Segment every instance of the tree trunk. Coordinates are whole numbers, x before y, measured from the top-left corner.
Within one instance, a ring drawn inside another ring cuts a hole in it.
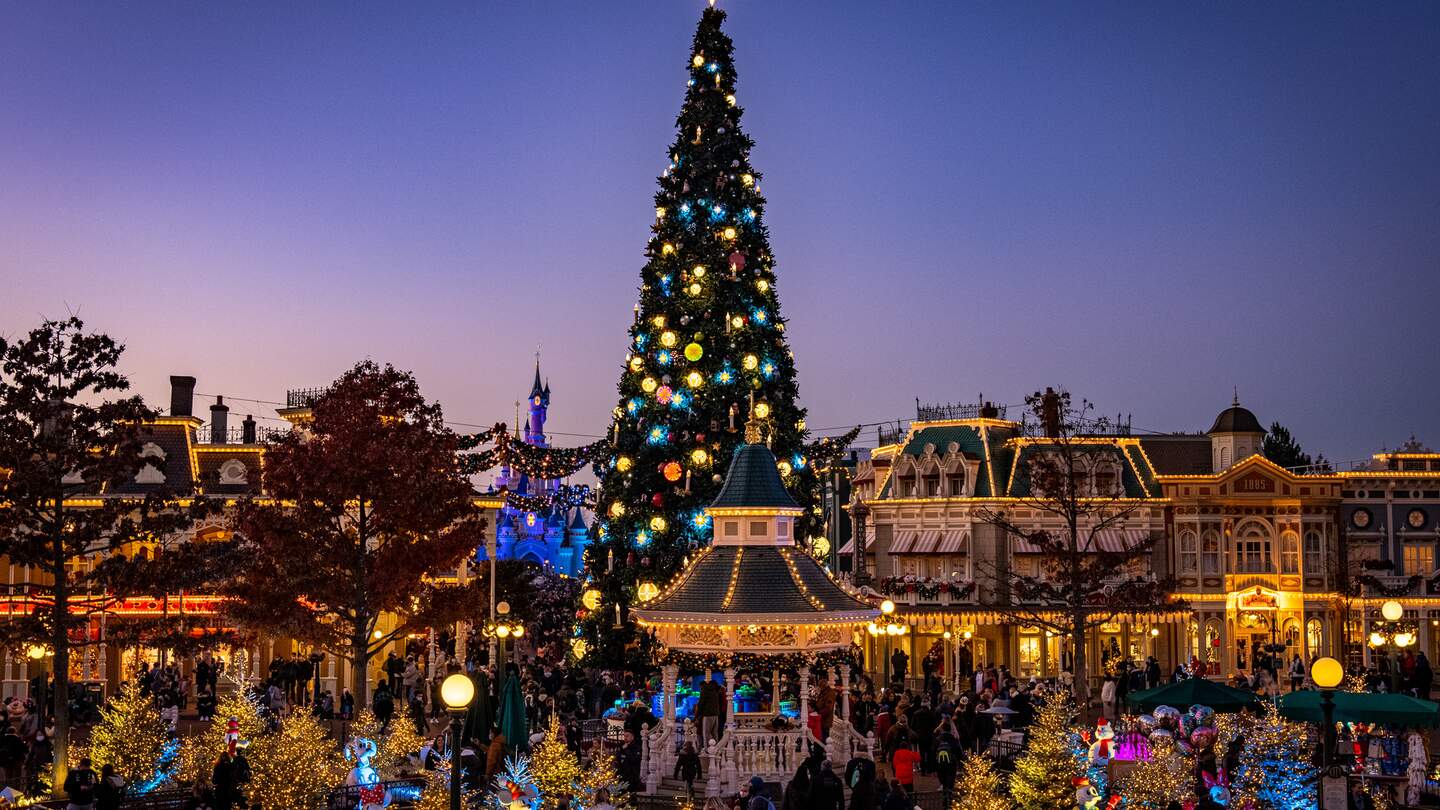
[[[1090,702],[1091,689],[1088,679],[1088,671],[1085,626],[1087,618],[1083,610],[1072,614],[1071,634],[1073,671],[1073,694],[1082,723],[1088,725],[1092,718]]]
[[[55,537],[55,560],[54,602],[52,607],[51,642],[53,651],[54,687],[53,697],[54,703],[55,732],[53,737],[54,763],[52,774],[52,791],[55,796],[64,796],[64,784],[68,771],[68,750],[70,723],[69,710],[69,685],[68,681],[70,650],[68,631],[69,594],[62,536],[58,528]],[[42,702],[40,711],[43,718],[45,708]]]
[[[368,621],[357,621],[356,628],[351,640],[351,655],[352,671],[351,676],[352,690],[356,704],[356,710],[369,705],[368,672],[369,648],[369,639],[367,635]]]

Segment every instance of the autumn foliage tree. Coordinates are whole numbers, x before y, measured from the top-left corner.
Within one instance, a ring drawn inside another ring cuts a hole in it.
[[[426,583],[427,575],[453,568],[483,541],[484,522],[472,501],[472,487],[458,465],[456,435],[444,426],[441,406],[424,400],[412,375],[367,361],[356,365],[313,402],[312,413],[303,427],[272,442],[267,450],[263,480],[266,497],[241,504],[235,524],[241,539],[240,574],[226,590],[232,616],[246,626],[310,641],[349,661],[353,667],[351,689],[360,705],[367,703],[368,661],[396,638],[421,628],[419,593],[443,603],[445,594]],[[384,615],[394,619],[378,632]]]
[[[1148,561],[1159,538],[1127,539],[1122,549],[1098,542],[1103,533],[1123,529],[1143,504],[1126,494],[1122,485],[1102,490],[1091,475],[1099,456],[1123,454],[1116,438],[1105,434],[1109,425],[1089,417],[1090,403],[1073,404],[1069,393],[1050,389],[1027,396],[1025,402],[1045,434],[1034,439],[1018,466],[1028,481],[1028,492],[1003,508],[980,509],[980,519],[998,528],[1015,545],[1038,549],[1042,560],[1039,572],[1023,573],[1000,565],[993,570],[1002,587],[993,608],[1019,624],[1040,627],[1070,641],[1075,703],[1088,714],[1090,691],[1086,641],[1089,635],[1121,613],[1159,605],[1166,601],[1172,584],[1151,575]]]
[[[63,785],[69,754],[69,677],[72,648],[97,642],[84,632],[93,619],[127,595],[125,581],[107,582],[90,564],[140,544],[181,534],[208,510],[203,501],[182,499],[192,493],[161,487],[145,494],[107,495],[101,491],[105,484],[130,481],[153,459],[141,457],[155,413],[138,397],[123,395],[130,383],[116,368],[124,347],[106,335],[86,332],[82,320],[49,320],[15,341],[0,338],[0,550],[21,580],[10,583],[10,593],[23,596],[27,612],[12,615],[0,627],[0,642],[11,648],[28,643],[50,646],[54,656],[54,785]]]

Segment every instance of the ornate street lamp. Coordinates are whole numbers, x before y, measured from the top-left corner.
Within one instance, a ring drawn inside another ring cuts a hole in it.
[[[463,720],[469,707],[475,696],[475,687],[469,677],[463,673],[456,673],[447,677],[441,684],[441,697],[451,718],[450,785],[449,810],[460,810],[461,802],[461,768],[460,753],[462,746]]]

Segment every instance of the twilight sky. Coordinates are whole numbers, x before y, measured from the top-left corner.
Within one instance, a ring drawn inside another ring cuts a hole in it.
[[[1412,434],[1440,447],[1440,332],[1440,3],[1023,3],[719,0],[730,13],[747,132],[756,140],[782,301],[812,427],[827,427],[913,416],[913,399],[1017,402],[1033,388],[1060,384],[1149,430],[1204,430],[1235,387],[1263,422],[1286,422],[1307,447],[1339,460],[1358,459]],[[454,421],[484,423],[513,418],[513,401],[527,393],[537,343],[553,389],[552,430],[597,435],[608,422],[653,208],[654,178],[664,167],[701,0],[233,3],[0,1],[0,332],[11,336],[69,308],[129,344],[124,366],[147,399],[166,405],[168,374],[193,373],[204,393],[275,401],[289,388],[323,385],[363,356],[409,368]],[[231,413],[273,414],[270,406],[235,402]]]

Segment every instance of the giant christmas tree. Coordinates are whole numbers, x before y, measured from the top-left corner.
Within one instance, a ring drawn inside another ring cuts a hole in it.
[[[640,294],[619,384],[620,399],[612,424],[613,454],[597,466],[601,484],[588,560],[598,593],[586,596],[587,663],[643,666],[653,653],[628,621],[628,607],[671,579],[686,555],[709,540],[710,522],[703,510],[718,492],[730,456],[742,441],[745,421],[753,415],[762,422],[787,486],[807,512],[796,528],[802,545],[820,533],[819,482],[814,470],[817,457],[842,441],[806,446],[805,411],[798,406],[793,358],[785,340],[758,172],[750,165],[751,140],[741,130],[731,40],[720,30],[725,13],[713,7],[705,9],[686,60],[689,86],[677,122],[677,135],[655,199],[655,219],[641,276]]]

